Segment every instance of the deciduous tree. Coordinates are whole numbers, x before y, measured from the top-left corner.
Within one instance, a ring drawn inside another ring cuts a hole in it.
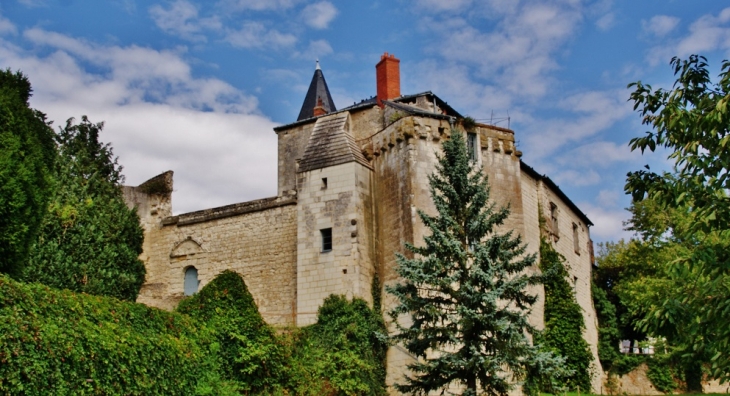
[[[674,289],[671,294],[646,294],[653,297],[654,304],[647,306],[642,324],[644,329],[651,332],[673,331],[688,357],[709,357],[712,363],[712,375],[730,380],[730,310],[730,197],[727,192],[730,187],[730,149],[730,113],[727,108],[730,97],[730,61],[723,61],[718,83],[713,83],[710,78],[707,61],[704,57],[692,55],[686,61],[675,57],[671,61],[677,80],[671,90],[654,89],[650,86],[637,82],[629,85],[635,89],[631,97],[645,124],[652,128],[645,136],[631,140],[631,150],[654,151],[658,146],[671,150],[669,159],[675,162],[673,171],[658,174],[648,169],[629,173],[625,189],[637,201],[647,198],[653,199],[665,208],[685,208],[688,218],[686,226],[673,228],[672,233],[693,245],[689,251],[673,259],[668,270],[669,279]]]
[[[99,142],[99,135],[103,127],[102,123],[95,124],[82,116],[82,122],[76,125],[71,118],[57,135],[60,157],[55,177],[58,186],[49,206],[49,212],[42,224],[42,228],[23,275],[25,280],[43,283],[49,286],[134,301],[144,280],[145,266],[138,258],[142,250],[143,234],[136,211],[126,206],[120,188],[123,178],[121,170],[109,144]]]

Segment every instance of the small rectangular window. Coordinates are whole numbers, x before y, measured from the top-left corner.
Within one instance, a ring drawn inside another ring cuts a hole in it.
[[[574,250],[576,254],[580,255],[579,234],[579,226],[575,223],[572,224],[573,228],[573,234]]]
[[[469,156],[470,161],[475,162],[477,161],[478,155],[477,139],[477,135],[478,134],[469,132],[468,134],[467,132],[467,145]]]
[[[325,228],[327,229],[322,229],[320,230],[322,241],[322,252],[328,252],[332,250],[332,229],[330,228]]]
[[[321,189],[327,189],[327,184],[328,186],[327,179],[328,178],[321,178],[322,182]]]
[[[552,202],[550,202],[550,208],[551,224],[553,237],[556,242],[559,240],[558,215],[558,209],[556,204]]]

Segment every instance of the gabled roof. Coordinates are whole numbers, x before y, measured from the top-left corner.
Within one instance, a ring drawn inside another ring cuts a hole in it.
[[[322,71],[319,66],[319,61],[317,65],[297,120],[298,121],[314,117],[314,108],[318,103],[318,99],[321,99],[324,109],[328,113],[335,112],[336,108],[330,93]]]
[[[299,164],[299,172],[309,171],[350,162],[357,162],[369,168],[372,168],[356,144],[354,138],[349,132],[349,112],[341,112],[333,115],[323,116],[318,118]]]

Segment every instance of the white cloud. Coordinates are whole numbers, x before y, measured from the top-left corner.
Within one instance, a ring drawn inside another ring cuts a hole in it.
[[[330,23],[336,16],[338,12],[335,6],[330,1],[323,1],[307,5],[302,12],[302,16],[306,24],[311,27],[317,29],[324,29],[328,27]]]
[[[7,34],[15,34],[17,33],[17,29],[16,27],[12,22],[5,18],[0,15],[0,35]]]
[[[267,29],[264,24],[259,22],[248,21],[243,23],[242,29],[236,30],[230,30],[227,32],[226,39],[232,46],[243,48],[272,48],[276,49],[293,46],[297,40],[296,36],[286,33],[282,33],[274,29]]]
[[[459,12],[464,10],[472,4],[472,0],[452,0],[448,1],[436,0],[418,0],[416,4],[422,11],[431,12],[442,12],[446,11],[453,12]]]
[[[542,158],[552,154],[559,148],[570,142],[578,142],[605,130],[632,113],[631,105],[625,101],[626,93],[623,89],[614,91],[595,91],[581,93],[569,96],[559,103],[560,108],[575,114],[568,118],[540,119],[527,125],[528,133],[524,140],[526,144],[524,151],[529,154],[531,158]]]
[[[669,33],[677,26],[680,20],[679,18],[665,15],[657,15],[648,20],[641,20],[642,29],[644,32],[653,36],[660,37],[666,36]]]
[[[676,40],[651,48],[648,53],[647,59],[651,65],[655,65],[667,62],[671,57],[676,56],[684,58],[692,54],[701,54],[716,50],[730,51],[730,7],[724,9],[716,16],[708,14],[702,16],[692,23],[689,27],[689,31],[687,35]]]
[[[568,184],[574,186],[589,186],[598,184],[602,181],[600,176],[594,169],[582,169],[578,170],[574,169],[567,169],[563,168],[552,173],[550,177],[555,180],[559,184]]]
[[[606,31],[613,27],[615,23],[615,14],[611,12],[605,14],[596,21],[596,26],[602,31]]]
[[[174,211],[178,213],[276,195],[276,137],[272,130],[275,123],[259,114],[256,99],[217,79],[194,78],[186,61],[177,53],[134,46],[106,46],[39,29],[24,31],[24,36],[47,55],[40,56],[12,45],[0,38],[0,63],[28,74],[34,90],[31,105],[46,113],[57,124],[63,124],[67,117],[86,115],[94,122],[105,121],[105,129],[100,139],[113,145],[115,154],[119,156],[129,185],[136,185],[159,173],[170,169],[175,171]],[[93,73],[85,68],[92,64]]]
[[[577,167],[593,167],[608,168],[613,166],[618,162],[641,162],[641,152],[631,152],[630,148],[627,143],[617,144],[613,142],[605,141],[594,141],[573,148],[557,158],[557,163],[564,165],[569,165]]]
[[[289,9],[302,1],[303,0],[223,0],[218,3],[222,9],[231,9],[243,11],[247,10],[260,11],[276,11]]]
[[[622,209],[607,208],[584,202],[577,204],[594,224],[591,230],[591,238],[595,241],[617,241],[623,238],[627,239],[631,237],[631,232],[624,230],[623,222],[629,218],[629,213]]]
[[[599,205],[603,207],[613,208],[618,207],[621,195],[619,191],[615,190],[600,190],[596,200]]]
[[[329,54],[333,53],[333,50],[329,43],[325,40],[315,40],[310,42],[307,48],[302,52],[295,52],[294,55],[297,59],[298,58],[313,60],[320,59]]]
[[[201,34],[205,29],[220,30],[222,26],[217,17],[203,18],[199,18],[197,7],[186,0],[177,0],[169,4],[169,8],[165,8],[159,5],[150,7],[149,12],[152,18],[160,29],[169,34],[176,35],[188,40],[201,42],[206,41],[205,35]]]

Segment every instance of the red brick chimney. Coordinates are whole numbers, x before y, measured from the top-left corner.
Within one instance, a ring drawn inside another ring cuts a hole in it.
[[[313,109],[313,116],[316,117],[327,114],[327,112],[325,108],[324,107],[321,97],[317,97],[317,104]]]
[[[377,94],[377,103],[382,109],[383,105],[382,100],[388,100],[400,97],[400,75],[399,66],[400,60],[396,58],[393,54],[389,54],[385,52],[380,61],[376,66]]]

